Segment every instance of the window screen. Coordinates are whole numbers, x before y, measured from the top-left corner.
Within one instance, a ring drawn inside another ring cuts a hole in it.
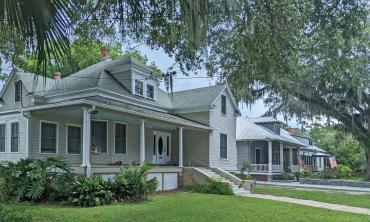
[[[220,134],[220,158],[227,159],[227,135],[225,134]]]
[[[143,81],[137,80],[135,80],[135,94],[143,96]]]
[[[126,125],[124,124],[116,123],[115,128],[115,153],[118,154],[126,154]]]
[[[147,84],[146,89],[147,87],[146,94],[147,98],[154,99],[154,86],[152,85]]]
[[[107,122],[103,121],[92,121],[91,128],[91,146],[95,148],[95,147],[98,148],[99,152],[103,153],[107,153]]]
[[[21,86],[21,81],[17,81],[16,83],[15,81],[15,102],[20,102],[21,100],[21,88],[22,84]]]
[[[0,152],[5,152],[5,137],[6,125],[4,124],[0,124]]]
[[[56,153],[57,141],[57,124],[53,123],[49,123],[43,122],[41,124],[41,152],[46,153]]]
[[[227,96],[223,95],[221,97],[221,108],[222,114],[226,115],[226,97]]]
[[[68,154],[81,154],[81,127],[77,126],[68,126]]]

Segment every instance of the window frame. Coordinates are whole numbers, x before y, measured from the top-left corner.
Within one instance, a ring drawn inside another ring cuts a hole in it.
[[[221,95],[221,114],[226,116],[227,114],[227,99],[226,95]]]
[[[83,147],[83,129],[82,125],[76,124],[67,123],[66,126],[66,154],[69,155],[82,155]],[[69,153],[69,136],[68,138],[69,127],[76,127],[80,128],[81,143],[80,151],[82,151],[78,154],[79,153]]]
[[[92,135],[92,122],[105,122],[106,124],[106,152],[104,153],[101,152],[97,154],[99,155],[103,154],[105,155],[109,154],[109,146],[108,148],[109,142],[109,127],[108,120],[98,119],[91,119],[90,124],[91,124],[90,127],[90,132],[91,130],[90,137],[90,145],[92,149],[93,144],[91,143]]]
[[[18,80],[14,82],[14,103],[20,103],[22,100],[22,84],[21,80]],[[17,94],[17,86],[19,86],[19,91]],[[19,93],[19,100],[17,100],[17,96]]]
[[[148,83],[147,82],[145,87],[146,89],[146,98],[153,100],[154,100],[155,96],[155,89],[153,84]],[[148,87],[151,87],[152,89],[152,97],[149,97],[148,94]]]
[[[145,86],[144,81],[137,78],[135,78],[134,81],[134,91],[135,93],[133,94],[144,97],[144,90]],[[136,86],[136,82],[141,82],[142,86],[142,94],[139,94],[137,91]]]
[[[19,145],[20,141],[20,135],[19,131],[20,127],[19,125],[19,121],[12,121],[14,122],[10,122],[10,153],[17,153],[21,152],[19,151],[20,143]],[[15,151],[12,150],[13,142],[13,135],[12,130],[13,124],[17,124],[18,129],[17,130],[17,150]]]
[[[6,153],[7,151],[7,131],[6,133],[7,129],[7,125],[4,121],[3,123],[0,123],[0,126],[4,126],[4,151],[0,151],[0,153]],[[0,136],[0,140],[1,142],[1,138]]]
[[[54,121],[42,120],[40,120],[39,131],[39,154],[58,154],[59,148],[59,123]],[[42,152],[41,141],[42,143],[42,123],[52,124],[56,125],[56,148],[55,152]]]
[[[228,135],[224,133],[220,133],[220,137],[219,152],[220,152],[219,157],[222,160],[227,160],[228,158]],[[223,148],[222,143],[222,137],[225,136],[226,140],[226,157],[223,157],[222,154],[221,149]]]
[[[114,121],[114,151],[114,155],[123,155],[127,156],[127,149],[128,151],[127,142],[128,137],[127,139],[128,124],[126,122]],[[116,125],[125,125],[125,152],[123,153],[116,153]]]

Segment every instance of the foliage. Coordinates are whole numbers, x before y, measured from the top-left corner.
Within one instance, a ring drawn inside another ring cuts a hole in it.
[[[0,222],[31,222],[32,220],[32,216],[23,212],[18,209],[15,209],[7,207],[1,204],[0,205]]]
[[[293,180],[294,178],[295,177],[291,174],[287,172],[282,173],[284,174],[278,175],[274,175],[273,178],[275,180]]]
[[[69,194],[74,177],[70,168],[63,158],[57,157],[50,157],[45,160],[31,159],[29,158],[20,160],[18,163],[9,163],[6,165],[0,165],[0,186],[2,189],[3,199],[7,200],[26,201],[24,200],[41,201],[51,201],[66,200]]]
[[[251,169],[252,169],[252,165],[250,161],[244,161],[240,170],[241,175],[244,175],[244,171],[247,171],[247,175],[248,177]]]
[[[347,178],[352,176],[352,169],[350,167],[340,164],[338,164],[336,168],[336,170],[339,174],[341,178]]]
[[[206,193],[224,195],[232,195],[234,194],[232,189],[228,183],[226,183],[222,182],[220,177],[212,177],[209,183],[210,184],[194,184],[196,185],[186,187],[185,189],[188,190],[199,193]]]
[[[73,187],[73,191],[70,198],[69,197],[69,202],[73,205],[87,207],[98,206],[103,205],[107,205],[111,204],[114,199],[113,194],[110,189],[110,183],[103,180],[100,176],[89,178],[81,178],[76,182],[75,182]]]
[[[365,153],[364,149],[360,145],[358,141],[351,135],[333,127],[315,127],[310,130],[310,135],[314,140],[316,145],[325,149],[330,153],[336,157],[338,163],[348,166],[356,171],[361,171],[366,169],[366,162]]]
[[[125,200],[140,200],[145,199],[147,195],[152,193],[156,190],[158,182],[156,178],[151,178],[153,179],[147,181],[145,177],[147,172],[151,169],[151,166],[146,163],[139,167],[135,167],[131,165],[127,168],[122,167],[119,173],[115,177],[112,185],[113,191],[118,199]]]

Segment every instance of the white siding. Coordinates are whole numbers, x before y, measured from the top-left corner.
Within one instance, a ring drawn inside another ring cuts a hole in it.
[[[248,142],[242,141],[236,143],[237,145],[237,169],[240,170],[242,166],[244,161],[250,161],[249,157],[250,149]]]
[[[6,125],[6,129],[5,152],[1,152],[0,155],[0,161],[8,161],[15,162],[25,158],[28,156],[28,119],[21,114],[17,114],[19,115],[14,115],[0,116],[0,123],[5,123]],[[19,143],[18,152],[11,152],[11,142],[10,138],[11,134],[11,123],[13,122],[18,122],[19,124]]]
[[[214,129],[209,136],[209,147],[210,151],[209,155],[210,165],[212,167],[217,167],[221,168],[225,170],[236,170],[237,166],[237,159],[236,136],[236,122],[235,109],[229,96],[227,96],[226,104],[227,110],[226,115],[221,114],[221,96],[216,100],[213,108],[210,113],[210,127]],[[220,159],[220,134],[227,134],[227,159]],[[228,95],[227,94],[224,90],[224,95]]]

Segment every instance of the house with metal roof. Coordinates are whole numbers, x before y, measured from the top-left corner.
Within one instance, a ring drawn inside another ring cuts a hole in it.
[[[129,57],[124,59],[104,60],[63,78],[61,73],[55,73],[53,78],[46,78],[17,69],[12,71],[1,92],[0,117],[0,161],[17,161],[26,157],[43,159],[52,156],[62,156],[72,165],[76,172],[84,175],[109,174],[117,172],[120,165],[150,163],[159,167],[158,172],[181,174],[183,166],[199,166],[215,168],[228,171],[235,171],[237,167],[236,128],[236,118],[241,114],[227,84],[170,93],[161,90],[151,74],[153,72],[150,68],[133,58]],[[177,179],[169,174],[163,178],[170,178],[177,183]]]
[[[271,180],[273,175],[278,175],[284,172],[294,172],[299,170],[297,158],[299,154],[299,149],[306,145],[286,131],[280,128],[280,122],[272,117],[263,117],[255,118],[237,117],[237,124],[236,136],[237,144],[237,165],[239,170],[245,161],[249,161],[252,165],[251,174],[256,176],[259,180]]]

